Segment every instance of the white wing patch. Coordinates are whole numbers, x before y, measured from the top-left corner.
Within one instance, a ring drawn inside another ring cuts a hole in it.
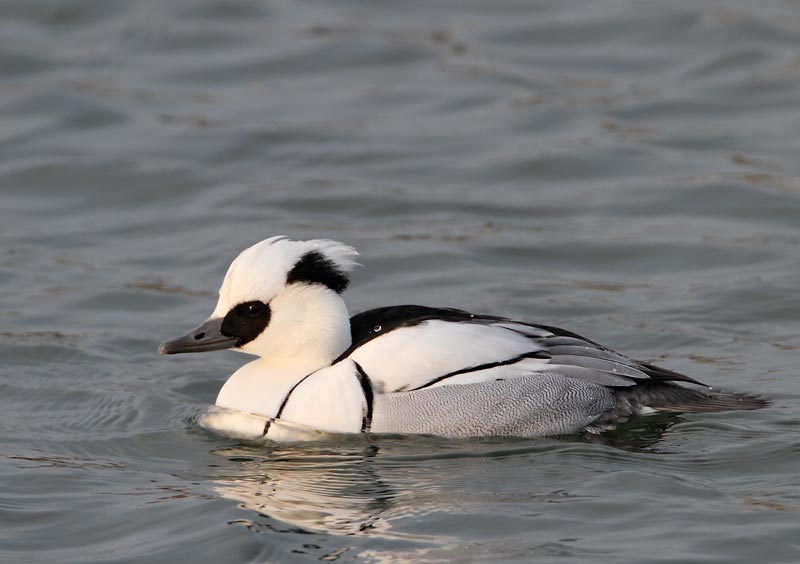
[[[376,391],[383,393],[415,389],[426,385],[445,375],[467,368],[513,359],[525,354],[541,350],[540,346],[527,337],[509,329],[485,324],[430,320],[414,326],[402,327],[367,342],[352,353],[349,358],[360,364],[369,377]],[[479,381],[495,380],[492,371],[480,371],[484,373]],[[459,383],[465,383],[466,375],[460,375]]]

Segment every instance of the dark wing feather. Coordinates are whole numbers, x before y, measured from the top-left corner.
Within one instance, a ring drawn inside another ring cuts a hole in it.
[[[621,376],[634,379],[638,379],[649,380],[648,375],[641,371],[634,365],[630,363],[624,363],[595,358],[591,356],[567,355],[553,354],[547,366],[554,365],[576,366],[608,373],[615,376]]]
[[[637,375],[632,377],[637,378],[636,383],[644,385],[648,382],[658,382],[679,381],[704,386],[702,382],[688,376],[645,362],[632,359],[577,334],[556,327],[543,325],[533,325],[534,327],[550,331],[554,336],[535,339],[535,341],[543,346],[545,350],[553,355],[553,364],[558,363],[563,354],[569,358],[577,356],[604,360],[621,364],[636,371]]]
[[[629,365],[631,365],[632,360],[618,353],[612,351],[583,346],[561,345],[551,346],[551,340],[547,339],[540,339],[537,342],[545,346],[547,351],[554,356],[572,356],[589,357]]]
[[[697,380],[685,375],[642,361],[634,361],[640,369],[648,375],[652,379],[658,381],[681,381],[707,387],[707,385]]]
[[[693,389],[662,381],[663,382],[652,382],[617,392],[637,407],[644,406],[661,411],[693,413],[717,412],[732,410],[750,410],[762,408],[770,404],[768,399],[747,394],[707,389],[703,390]]]

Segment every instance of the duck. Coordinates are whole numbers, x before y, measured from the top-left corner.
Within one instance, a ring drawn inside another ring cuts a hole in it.
[[[456,438],[483,437],[535,437],[586,433],[599,435],[634,417],[661,412],[695,413],[758,409],[770,403],[761,396],[712,389],[692,377],[626,356],[589,339],[559,327],[457,309],[417,305],[396,305],[375,308],[350,316],[342,294],[348,286],[359,253],[352,247],[330,239],[295,240],[279,235],[259,242],[242,251],[231,263],[221,285],[216,306],[207,320],[183,336],[160,343],[160,354],[195,353],[229,349],[258,357],[235,371],[218,391],[215,408],[249,417],[249,423],[232,423],[229,416],[218,427],[219,434],[242,435],[238,425],[247,427],[247,434],[269,439],[283,436],[287,427],[333,434],[357,433],[431,435]]]

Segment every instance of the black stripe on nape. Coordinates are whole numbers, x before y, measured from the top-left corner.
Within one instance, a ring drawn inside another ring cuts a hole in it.
[[[363,392],[366,403],[366,410],[362,419],[361,432],[369,432],[371,425],[373,414],[373,408],[374,396],[371,383],[368,376],[361,366],[356,362],[354,362],[357,372],[357,377]]]
[[[545,351],[532,351],[513,358],[464,368],[446,374],[436,378],[420,386],[405,391],[417,391],[431,386],[446,379],[463,374],[514,364],[528,358],[550,359],[551,355]]]
[[[346,274],[336,266],[332,260],[326,257],[320,251],[312,250],[304,254],[298,261],[287,275],[287,284],[297,283],[318,284],[323,285],[338,293],[342,293],[348,286],[349,280]]]

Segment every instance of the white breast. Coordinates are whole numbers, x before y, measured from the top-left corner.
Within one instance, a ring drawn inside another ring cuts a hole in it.
[[[219,393],[215,402],[217,406],[262,415],[268,417],[275,417],[284,399],[293,387],[304,377],[323,365],[323,361],[311,359],[280,359],[260,358],[241,367],[226,381]]]
[[[363,419],[367,411],[367,404],[362,387],[358,379],[356,367],[352,361],[345,360],[333,366],[321,369],[307,377],[292,391],[280,416],[281,419],[315,428],[324,431],[336,433],[361,432]]]

